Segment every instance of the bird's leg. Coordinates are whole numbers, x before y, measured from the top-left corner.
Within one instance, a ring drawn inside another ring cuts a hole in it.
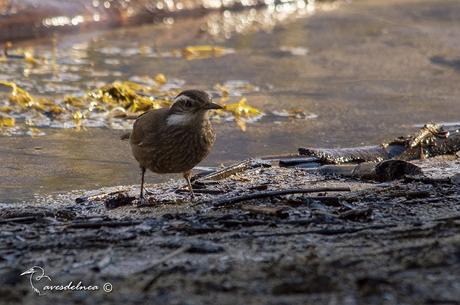
[[[141,167],[141,181],[140,194],[139,199],[140,203],[143,203],[144,199],[144,178],[146,170],[145,167]]]
[[[184,172],[183,175],[187,182],[188,186],[192,199],[194,199],[195,198],[193,190],[190,179],[192,175],[192,172],[190,171],[186,171],[188,172]]]

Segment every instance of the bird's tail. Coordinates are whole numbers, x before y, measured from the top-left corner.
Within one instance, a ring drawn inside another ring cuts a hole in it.
[[[122,134],[120,138],[122,140],[129,140],[131,132],[127,132],[127,133]]]

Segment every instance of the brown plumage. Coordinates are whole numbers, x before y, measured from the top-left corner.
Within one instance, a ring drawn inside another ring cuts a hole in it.
[[[143,191],[144,175],[146,168],[156,173],[183,173],[193,197],[193,192],[190,182],[192,168],[205,158],[210,151],[215,140],[215,134],[207,115],[207,111],[211,109],[222,109],[218,104],[212,103],[208,94],[198,90],[185,90],[175,98],[172,106],[168,109],[151,110],[138,117],[134,124],[129,139],[133,155],[140,165],[142,177],[140,198],[143,199]]]

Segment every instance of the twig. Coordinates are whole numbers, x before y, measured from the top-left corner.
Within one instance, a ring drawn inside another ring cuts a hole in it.
[[[121,194],[126,195],[126,190],[118,190],[120,191],[116,191],[108,193],[102,193],[90,196],[77,197],[75,200],[76,203],[82,203],[88,201],[98,201],[106,199],[108,197]]]
[[[432,220],[436,222],[441,221],[445,221],[460,220],[460,215],[454,215],[454,216],[439,218],[434,219]]]
[[[376,225],[354,228],[330,229],[307,230],[297,231],[285,232],[267,233],[257,234],[250,237],[264,237],[283,236],[302,235],[307,234],[330,235],[334,235],[354,233],[365,230],[374,230],[388,228],[398,226],[395,224],[387,224],[385,225]]]
[[[144,273],[148,271],[150,271],[157,266],[169,260],[174,257],[187,251],[191,249],[192,245],[188,244],[189,245],[185,245],[175,250],[158,260],[154,262],[150,265],[145,268],[141,269],[142,270],[135,272],[138,274]]]
[[[308,196],[310,197],[299,199],[295,199],[289,200],[289,201],[285,203],[292,206],[298,206],[303,204],[310,203],[313,201],[318,201],[325,205],[332,206],[341,206],[340,202],[339,197],[335,196]]]
[[[24,216],[22,217],[15,217],[3,219],[0,220],[0,224],[8,223],[13,222],[32,222],[36,220],[37,220],[37,216]]]
[[[233,197],[229,197],[218,199],[211,203],[215,209],[217,208],[233,204],[244,201],[256,199],[286,195],[293,194],[307,193],[328,192],[346,192],[351,191],[349,187],[324,187],[320,188],[295,189],[278,190],[276,191],[269,191],[259,192]]]
[[[193,192],[196,194],[221,194],[225,192],[226,191],[215,189],[193,189]],[[191,192],[187,189],[178,189],[174,192],[181,194],[184,193],[188,193]]]
[[[128,226],[137,225],[143,222],[139,221],[133,221],[129,220],[127,221],[106,221],[86,222],[78,222],[72,223],[67,226],[67,228],[88,229],[95,228],[99,228],[103,226],[110,227],[115,227]]]
[[[296,166],[301,164],[310,163],[318,163],[318,167],[320,165],[318,162],[322,161],[318,158],[316,157],[301,157],[297,156],[299,157],[287,159],[280,159],[279,164],[280,167],[287,167]]]

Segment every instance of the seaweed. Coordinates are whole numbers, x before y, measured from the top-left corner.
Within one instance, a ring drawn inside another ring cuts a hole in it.
[[[151,78],[147,77],[143,78],[147,84],[128,80],[115,82],[92,89],[81,95],[57,97],[53,99],[34,96],[14,82],[0,81],[0,85],[10,88],[6,103],[0,106],[0,113],[9,114],[2,121],[1,127],[10,127],[15,126],[14,118],[25,118],[26,125],[33,127],[50,127],[75,128],[79,130],[88,126],[110,126],[115,123],[117,128],[121,125],[125,129],[130,128],[129,120],[134,119],[142,113],[154,109],[169,107],[180,90],[167,85],[169,80],[161,73]],[[214,111],[212,118],[234,119],[236,123],[242,130],[246,130],[246,122],[257,119],[263,115],[262,111],[247,104],[247,99],[242,97],[236,102],[227,103],[233,93],[232,86],[243,87],[247,90],[255,88],[242,81],[226,84],[226,93],[221,93],[221,102],[224,106],[224,110]],[[33,134],[41,134],[39,131]]]

